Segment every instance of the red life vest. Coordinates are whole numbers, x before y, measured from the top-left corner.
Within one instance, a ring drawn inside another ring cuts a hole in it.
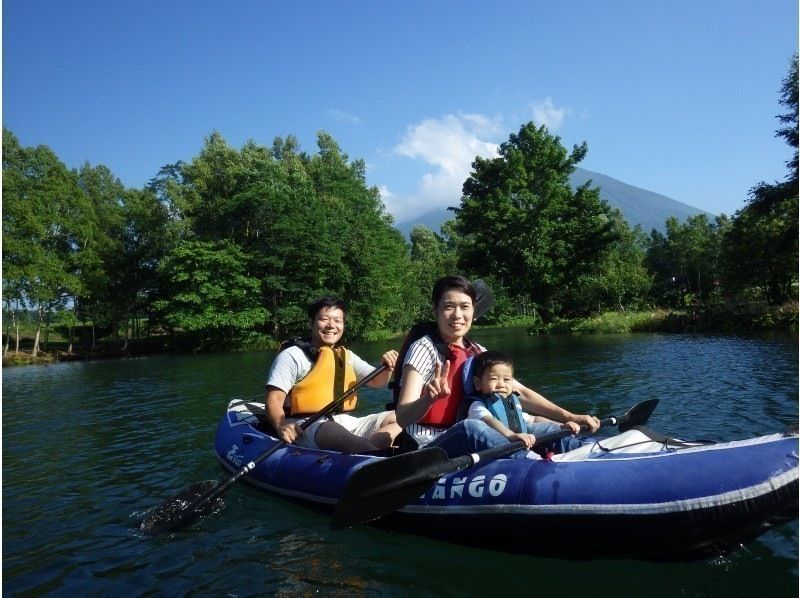
[[[441,355],[442,359],[450,360],[450,369],[447,378],[450,390],[450,394],[433,402],[423,418],[417,423],[441,427],[449,427],[461,418],[459,412],[463,404],[464,394],[462,374],[464,364],[469,357],[480,353],[479,347],[465,338],[465,346],[451,344],[446,346],[448,355]]]

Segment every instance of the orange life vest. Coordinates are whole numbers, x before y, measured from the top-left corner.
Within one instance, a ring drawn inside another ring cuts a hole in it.
[[[321,410],[356,384],[356,376],[352,363],[352,353],[344,347],[334,347],[322,346],[317,353],[316,359],[309,373],[292,388],[289,394],[290,404],[290,415],[294,417],[313,414]],[[342,404],[340,411],[351,411],[355,408],[358,394],[354,394]]]

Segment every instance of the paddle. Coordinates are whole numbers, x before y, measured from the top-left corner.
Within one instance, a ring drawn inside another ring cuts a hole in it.
[[[141,522],[140,529],[143,533],[156,534],[171,532],[192,524],[201,517],[210,513],[222,505],[221,495],[233,484],[278,450],[288,445],[285,441],[279,441],[240,469],[226,481],[222,483],[215,480],[206,480],[188,488],[163,503],[150,512]],[[321,418],[330,414],[359,389],[384,371],[388,366],[381,365],[320,411],[306,419],[299,427],[304,430]]]
[[[481,278],[471,281],[476,291],[476,298],[474,308],[474,321],[485,315],[495,304],[495,298],[491,290],[485,282]]]
[[[399,509],[428,490],[443,475],[465,469],[482,461],[486,462],[516,451],[525,446],[520,440],[471,454],[449,458],[443,449],[437,447],[425,448],[393,457],[368,463],[354,472],[349,479],[335,510],[332,522],[333,529],[339,529],[370,521]],[[646,422],[658,403],[658,398],[637,403],[621,417],[608,417],[600,421],[600,426],[617,425],[621,432]],[[572,435],[568,429],[536,437],[536,444],[543,444]]]
[[[233,484],[278,450],[287,445],[281,440],[239,470],[225,482],[221,483],[215,480],[207,480],[194,485],[177,494],[149,512],[140,523],[140,530],[145,533],[156,534],[174,531],[187,526],[222,506],[222,494]],[[331,413],[361,387],[385,370],[386,366],[381,366],[323,409],[303,422],[300,427],[305,429],[319,419]],[[476,290],[475,319],[484,315],[495,305],[495,299],[491,290],[482,279],[478,279],[472,282]]]

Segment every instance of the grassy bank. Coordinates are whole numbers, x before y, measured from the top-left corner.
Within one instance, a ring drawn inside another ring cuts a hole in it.
[[[798,332],[798,305],[793,303],[781,306],[749,305],[708,305],[686,310],[660,310],[629,312],[606,312],[585,318],[559,319],[548,323],[531,326],[528,331],[537,334],[620,334],[642,332],[671,332],[675,333],[688,332],[732,334],[772,331]]]

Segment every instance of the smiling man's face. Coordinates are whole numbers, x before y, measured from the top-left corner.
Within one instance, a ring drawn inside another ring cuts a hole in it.
[[[334,307],[323,307],[317,313],[314,319],[311,323],[311,340],[314,345],[318,347],[335,345],[342,337],[344,330],[345,314],[340,308]]]

